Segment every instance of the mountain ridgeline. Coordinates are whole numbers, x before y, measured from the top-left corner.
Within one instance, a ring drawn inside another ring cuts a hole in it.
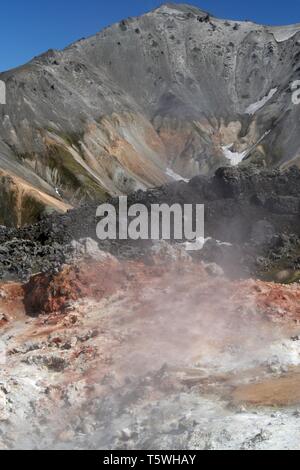
[[[94,36],[77,42],[61,51],[51,50],[16,69],[0,74],[0,80],[6,83],[6,105],[0,105],[0,224],[19,226],[36,221],[42,215],[54,211],[62,212],[89,201],[104,201],[109,197],[162,185],[177,179],[189,179],[198,174],[211,175],[218,167],[253,162],[269,167],[286,167],[300,162],[300,107],[293,103],[291,85],[300,75],[300,25],[281,27],[262,26],[249,22],[241,22],[218,19],[192,6],[167,4],[138,18],[129,18],[103,30]]]

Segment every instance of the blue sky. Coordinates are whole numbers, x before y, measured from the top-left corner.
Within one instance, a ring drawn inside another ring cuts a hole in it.
[[[0,38],[1,42],[0,53],[0,70],[3,71],[26,62],[36,55],[41,53],[50,48],[61,48],[82,37],[90,36],[106,26],[129,16],[135,16],[152,9],[164,2],[160,0],[23,0],[9,0],[1,2],[0,13]],[[254,0],[250,1],[236,0],[204,0],[180,1],[173,0],[173,3],[191,3],[220,17],[236,19],[249,19],[260,23],[277,24],[286,24],[300,22],[300,0]]]

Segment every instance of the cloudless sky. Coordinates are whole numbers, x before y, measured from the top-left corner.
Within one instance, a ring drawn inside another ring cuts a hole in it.
[[[166,2],[159,0],[2,0],[0,7],[0,71],[6,70],[24,63],[33,57],[51,48],[60,49],[78,39],[92,35],[106,26],[129,16],[137,16]],[[190,3],[219,17],[235,19],[247,19],[260,23],[279,25],[300,22],[300,0],[193,0],[181,1],[173,0],[173,3]]]

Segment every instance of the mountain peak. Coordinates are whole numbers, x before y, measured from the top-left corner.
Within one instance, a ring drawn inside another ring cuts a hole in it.
[[[159,7],[155,10],[158,11],[166,12],[166,10],[173,10],[176,12],[187,13],[191,13],[199,15],[206,15],[209,13],[206,11],[202,10],[197,7],[187,4],[181,3],[183,4],[171,3],[167,2],[169,3],[164,3]]]

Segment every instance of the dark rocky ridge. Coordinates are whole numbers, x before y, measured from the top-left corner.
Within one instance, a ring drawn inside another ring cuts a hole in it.
[[[299,217],[300,201],[300,170],[296,167],[292,167],[288,170],[260,170],[252,166],[242,168],[220,168],[213,177],[197,176],[188,183],[178,182],[144,192],[139,191],[129,196],[127,204],[142,203],[148,206],[153,203],[205,204],[205,236],[213,238],[205,244],[203,250],[192,253],[195,258],[218,262],[232,275],[237,277],[252,274],[262,275],[273,270],[289,269],[295,274],[300,268],[300,221]],[[52,215],[35,224],[18,229],[1,228],[0,273],[3,278],[28,278],[33,272],[59,270],[63,263],[68,262],[72,259],[71,241],[88,237],[97,240],[100,248],[120,257],[145,257],[153,242],[98,241],[96,236],[96,205],[89,205],[70,211],[64,215]],[[231,246],[218,244],[215,240],[230,243]],[[117,207],[118,199],[111,200]]]

